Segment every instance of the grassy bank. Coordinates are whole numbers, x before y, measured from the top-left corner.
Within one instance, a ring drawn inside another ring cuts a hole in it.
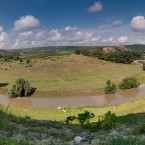
[[[54,109],[29,109],[21,108],[9,107],[8,112],[14,115],[19,117],[19,116],[23,117],[28,116],[32,118],[32,119],[43,120],[50,120],[63,121],[65,120],[67,116],[74,115],[78,115],[76,114],[81,113],[87,110],[94,113],[96,117],[96,118],[93,119],[94,121],[98,119],[98,116],[102,116],[103,115],[110,110],[111,111],[117,114],[117,116],[123,116],[131,113],[138,114],[136,113],[141,113],[145,112],[145,98],[144,98],[131,102],[127,103],[116,106],[105,107],[97,108],[68,108],[64,109],[66,110],[65,114],[62,110]],[[6,109],[6,107],[1,107],[4,109]]]

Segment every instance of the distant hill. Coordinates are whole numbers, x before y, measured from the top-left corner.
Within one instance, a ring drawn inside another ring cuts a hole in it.
[[[19,52],[11,50],[0,50],[0,57],[13,56],[20,56],[21,54]]]
[[[136,51],[145,51],[145,45],[141,44],[134,44],[132,45],[125,45],[126,48]]]
[[[74,49],[78,47],[76,46],[50,46],[48,47],[41,47],[27,48],[19,49],[15,49],[16,51],[22,53],[37,52],[42,52],[51,51],[64,50],[64,51],[67,50],[74,50]]]

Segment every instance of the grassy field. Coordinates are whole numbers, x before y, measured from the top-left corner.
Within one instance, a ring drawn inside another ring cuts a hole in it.
[[[0,66],[1,74],[0,72],[1,87],[5,82],[9,84],[2,88],[8,89],[13,84],[16,79],[21,77],[27,79],[30,83],[32,87],[37,88],[34,96],[43,96],[60,95],[61,93],[66,95],[73,94],[73,92],[80,90],[90,90],[103,89],[108,78],[118,85],[124,77],[129,76],[136,76],[141,83],[145,83],[145,74],[142,69],[142,65],[138,65],[118,64],[109,62],[88,57],[72,54],[70,55],[59,56],[55,56],[33,59],[31,60],[32,64],[32,67],[25,67],[25,63],[21,63],[21,65],[18,61],[8,62],[0,62]]]

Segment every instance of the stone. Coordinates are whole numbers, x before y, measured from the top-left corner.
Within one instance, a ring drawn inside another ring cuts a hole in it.
[[[74,144],[76,145],[80,144],[83,139],[82,137],[78,136],[77,135],[74,139]]]

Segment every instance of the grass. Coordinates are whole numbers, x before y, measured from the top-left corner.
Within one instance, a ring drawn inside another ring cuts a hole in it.
[[[115,139],[111,139],[107,141],[108,142],[104,144],[107,145],[144,145],[145,143],[145,141],[142,141],[137,138],[125,138],[127,139],[123,138],[113,138]]]
[[[92,58],[84,56],[75,55],[74,53],[70,55],[56,56],[44,58],[40,58],[36,57],[38,59],[31,59],[32,67],[25,68],[25,64],[21,64],[18,62],[0,62],[0,68],[1,72],[0,75],[0,79],[2,83],[8,83],[8,86],[2,87],[6,89],[5,90],[9,89],[16,79],[21,77],[27,79],[34,88],[37,88],[35,96],[50,96],[63,94],[67,95],[72,94],[77,91],[89,90],[93,91],[97,89],[103,89],[106,84],[106,80],[110,80],[118,85],[124,77],[129,76],[136,76],[141,83],[145,83],[145,74],[143,70],[141,65],[136,65],[118,64]],[[60,52],[65,54],[67,52]],[[4,92],[2,89],[0,91]]]

